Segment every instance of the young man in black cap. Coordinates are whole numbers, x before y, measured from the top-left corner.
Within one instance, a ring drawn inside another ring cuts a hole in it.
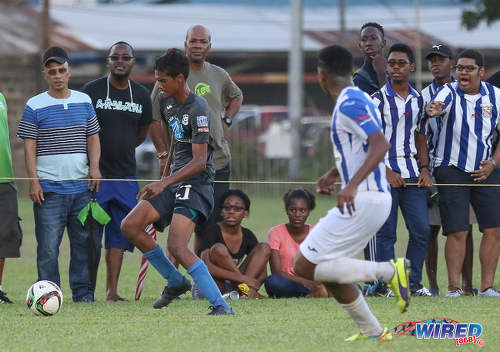
[[[71,251],[69,278],[73,301],[78,302],[89,302],[93,301],[88,268],[88,233],[78,219],[78,214],[90,201],[90,190],[97,189],[100,177],[99,166],[100,146],[98,133],[99,126],[90,97],[83,93],[69,89],[68,84],[71,74],[68,55],[63,48],[50,46],[43,54],[43,75],[50,89],[29,99],[26,106],[16,135],[24,140],[25,162],[28,175],[31,179],[29,193],[34,205],[35,232],[37,241],[37,256],[38,280],[50,280],[60,286],[58,263],[59,248],[65,228],[67,228]],[[88,178],[94,181],[79,180]]]

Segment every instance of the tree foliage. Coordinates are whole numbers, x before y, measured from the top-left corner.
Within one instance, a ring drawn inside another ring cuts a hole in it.
[[[475,9],[473,10],[464,10],[462,13],[462,25],[468,29],[466,30],[471,30],[477,27],[481,21],[485,20],[488,26],[495,21],[500,19],[500,0],[461,0],[462,2],[467,3],[474,3]]]

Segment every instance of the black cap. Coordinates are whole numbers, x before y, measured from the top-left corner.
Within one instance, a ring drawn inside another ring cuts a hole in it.
[[[432,46],[431,50],[429,51],[425,57],[425,59],[427,59],[432,55],[437,55],[450,58],[451,59],[454,57],[450,48],[447,46],[443,44],[437,44]]]
[[[46,66],[49,61],[55,61],[60,64],[62,64],[66,62],[69,62],[69,58],[65,50],[57,46],[54,46],[50,47],[44,52],[42,56],[42,60],[43,66]]]

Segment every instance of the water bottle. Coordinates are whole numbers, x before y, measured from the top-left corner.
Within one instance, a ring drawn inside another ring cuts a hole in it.
[[[239,293],[237,291],[233,290],[234,291],[231,291],[222,295],[222,296],[224,299],[237,300],[239,299]]]

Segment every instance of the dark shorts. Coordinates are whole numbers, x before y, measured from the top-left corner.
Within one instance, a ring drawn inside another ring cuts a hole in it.
[[[205,222],[213,208],[213,184],[209,179],[209,182],[201,182],[197,180],[194,181],[190,180],[179,184],[167,187],[162,193],[153,198],[146,198],[160,215],[160,220],[153,224],[156,230],[162,231],[171,223],[172,217],[174,212],[185,215],[181,208],[193,209],[199,213],[195,218],[195,223]],[[194,218],[188,216],[190,219]]]
[[[0,230],[0,258],[16,258],[20,257],[20,248],[22,241],[23,234],[19,223],[18,208],[17,189],[14,183],[0,183],[0,212],[2,220]]]
[[[469,204],[471,204],[476,215],[480,231],[490,228],[500,227],[500,218],[499,214],[500,204],[500,188],[494,186],[490,187],[480,186],[438,186],[439,192],[439,205],[443,230],[444,235],[455,232],[468,231],[470,227],[469,214]],[[481,182],[475,182],[470,174],[453,166],[439,166],[434,171],[434,175],[438,184],[500,184],[500,169],[495,169],[485,181]]]

